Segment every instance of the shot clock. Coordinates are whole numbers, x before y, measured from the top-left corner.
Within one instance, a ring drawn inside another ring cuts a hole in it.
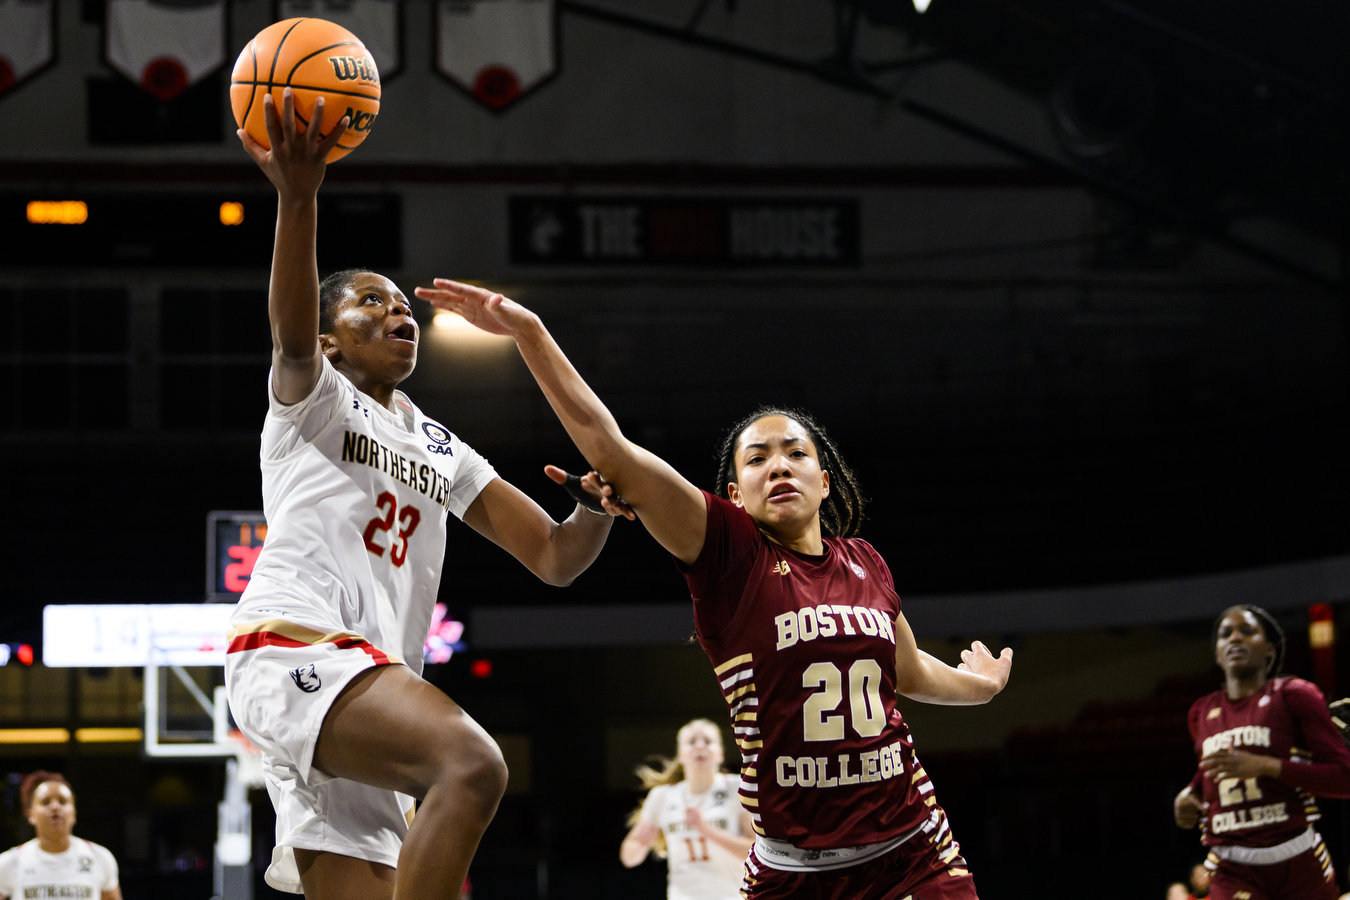
[[[236,602],[247,586],[258,556],[262,549],[267,533],[266,520],[260,511],[211,511],[207,518],[207,575],[206,598],[208,602]]]

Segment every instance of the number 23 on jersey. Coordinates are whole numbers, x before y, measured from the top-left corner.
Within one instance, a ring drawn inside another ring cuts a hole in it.
[[[387,548],[381,541],[381,532],[389,536],[388,559],[396,567],[402,567],[406,560],[409,539],[416,530],[421,520],[421,512],[410,504],[399,509],[395,495],[386,490],[376,498],[376,508],[381,513],[371,519],[364,530],[363,537],[365,548],[375,556],[383,558]],[[397,525],[397,532],[392,533]]]

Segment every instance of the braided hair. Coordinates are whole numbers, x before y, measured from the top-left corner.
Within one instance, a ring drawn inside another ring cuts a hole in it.
[[[1274,646],[1276,652],[1267,669],[1266,675],[1268,679],[1279,674],[1285,657],[1286,647],[1286,639],[1284,631],[1272,615],[1263,608],[1248,604],[1234,605],[1224,611],[1216,619],[1212,627],[1211,642],[1212,650],[1217,650],[1219,629],[1224,619],[1231,613],[1238,611],[1247,612],[1253,615],[1261,626],[1266,640]]]
[[[335,324],[335,312],[340,305],[346,292],[351,289],[357,276],[364,274],[374,274],[371,270],[363,268],[351,268],[332,273],[322,280],[319,287],[319,334],[331,334]]]
[[[722,498],[728,498],[727,484],[736,481],[735,452],[742,433],[756,422],[766,417],[779,416],[796,422],[806,430],[818,453],[821,469],[830,475],[830,492],[823,500],[819,511],[822,530],[826,536],[855,537],[861,528],[865,499],[855,476],[824,429],[808,412],[783,407],[761,406],[733,426],[723,439],[719,452],[719,464],[715,493]]]

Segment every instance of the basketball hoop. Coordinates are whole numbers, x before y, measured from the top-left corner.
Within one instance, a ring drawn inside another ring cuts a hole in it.
[[[249,788],[259,788],[264,786],[263,764],[261,751],[257,748],[237,729],[231,729],[226,738],[235,745],[236,777]]]

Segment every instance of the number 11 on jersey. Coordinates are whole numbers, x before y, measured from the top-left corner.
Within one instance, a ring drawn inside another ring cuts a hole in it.
[[[689,862],[705,861],[709,861],[708,849],[705,837],[699,836],[697,840],[701,850],[701,856],[697,853],[694,842],[695,839],[688,837],[684,838],[686,844],[690,855]]]

